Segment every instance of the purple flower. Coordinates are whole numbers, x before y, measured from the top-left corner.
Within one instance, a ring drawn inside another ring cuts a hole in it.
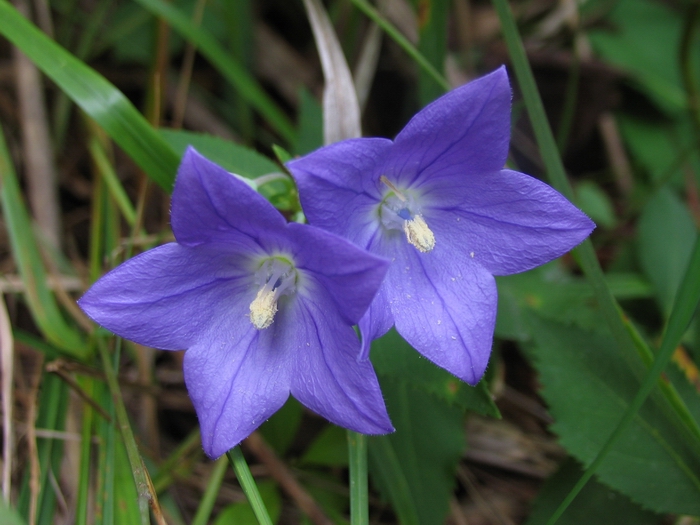
[[[392,326],[421,354],[468,383],[476,384],[484,373],[491,350],[496,314],[497,294],[494,276],[523,272],[564,254],[588,236],[594,227],[594,223],[551,187],[525,174],[503,168],[509,148],[511,90],[505,68],[501,69],[452,91],[417,113],[393,141],[380,138],[351,139],[327,146],[287,164],[298,183],[302,205],[310,223],[348,238],[359,246],[392,260],[387,276],[371,306],[359,324],[363,340],[362,358],[368,358],[370,341],[386,333]]]
[[[183,158],[173,192],[171,222],[177,242],[157,247],[124,263],[96,282],[78,302],[91,318],[114,333],[141,344],[167,350],[185,349],[184,370],[186,384],[200,422],[204,449],[213,459],[239,443],[284,404],[290,393],[302,403],[337,425],[370,435],[393,431],[371,363],[356,361],[361,344],[352,327],[366,311],[385,274],[389,263],[330,233],[305,225],[289,223],[260,195],[190,147]]]

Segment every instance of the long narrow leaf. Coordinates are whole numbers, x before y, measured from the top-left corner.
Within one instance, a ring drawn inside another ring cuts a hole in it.
[[[188,40],[197,46],[199,52],[211,62],[219,71],[260,114],[264,116],[282,137],[292,144],[295,138],[294,128],[287,117],[264,91],[254,78],[236,61],[232,58],[206,30],[193,24],[190,19],[172,5],[161,0],[136,0],[139,4],[152,13],[164,19],[177,31]]]
[[[5,0],[0,0],[0,33],[18,47],[80,107],[91,117],[98,122],[119,146],[156,182],[167,191],[171,190],[179,160],[171,148],[165,143],[125,96],[107,80],[53,41],[27,20]]]
[[[62,314],[54,297],[47,284],[47,275],[34,234],[29,215],[22,199],[19,184],[5,142],[2,128],[0,128],[0,199],[9,234],[12,251],[25,287],[25,296],[33,318],[44,335],[49,341],[71,356],[85,358],[88,352],[88,348],[76,329],[67,323]]]

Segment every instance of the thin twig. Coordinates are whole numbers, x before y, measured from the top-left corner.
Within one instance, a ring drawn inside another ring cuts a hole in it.
[[[196,45],[188,41],[185,51],[181,68],[180,75],[174,102],[172,127],[176,129],[180,129],[183,123],[188,93],[192,72],[196,50]],[[196,27],[200,26],[207,0],[197,0],[192,17],[192,24]]]
[[[38,500],[40,492],[40,467],[36,436],[36,400],[38,393],[42,375],[43,355],[39,354],[36,379],[31,386],[29,395],[27,398],[27,432],[28,450],[30,461],[30,479],[29,483],[30,491],[29,523],[32,524],[36,523],[38,504]]]
[[[58,249],[60,245],[61,221],[57,185],[57,175],[55,169],[41,77],[37,68],[27,57],[14,47],[14,59],[16,71],[17,94],[23,134],[23,149],[26,162],[27,192],[32,211],[42,234],[49,246]],[[16,0],[16,7],[25,17],[30,18],[29,4],[24,0]]]
[[[0,297],[0,361],[2,389],[3,435],[3,462],[2,485],[3,498],[6,504],[10,504],[12,462],[14,441],[13,436],[13,386],[14,364],[14,344],[12,331],[8,314],[5,305],[4,298]]]

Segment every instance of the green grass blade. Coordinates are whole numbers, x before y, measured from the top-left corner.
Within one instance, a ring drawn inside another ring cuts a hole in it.
[[[207,525],[211,514],[226,471],[228,466],[228,462],[226,457],[222,456],[216,462],[210,477],[205,491],[201,499],[194,518],[190,525]]]
[[[48,340],[67,354],[84,360],[88,353],[88,348],[78,331],[66,322],[51,291],[48,287],[46,271],[42,260],[29,215],[23,201],[19,185],[4,138],[2,128],[0,128],[0,199],[2,203],[2,210],[8,229],[12,251],[25,287],[25,296],[34,320],[46,338]]]
[[[231,58],[229,53],[204,29],[193,24],[191,20],[174,6],[161,0],[135,0],[143,7],[155,15],[165,20],[178,32],[197,47],[199,52],[211,62],[219,71],[260,114],[264,116],[280,135],[284,139],[290,143],[295,143],[295,132],[294,127],[286,115],[282,112],[274,101],[268,96],[257,82],[238,62]]]
[[[98,139],[93,136],[89,142],[89,149],[96,166],[100,174],[104,180],[121,213],[129,226],[133,228],[136,218],[136,212],[117,175]]]
[[[106,379],[115,408],[116,421],[124,443],[136,486],[138,490],[138,503],[142,525],[150,525],[149,504],[149,498],[156,496],[150,493],[148,488],[152,486],[138,449],[128,418],[117,380],[116,373],[107,350],[103,341],[97,340],[97,345]]]
[[[53,41],[22,16],[5,0],[0,0],[0,33],[20,49],[80,107],[103,128],[113,139],[151,178],[167,191],[171,191],[179,159],[124,95],[103,77]]]
[[[353,4],[385,31],[426,73],[435,80],[436,83],[446,91],[450,89],[449,82],[411,42],[407,39],[378,11],[370,4],[365,0],[352,0]]]
[[[253,477],[241,450],[239,445],[226,452],[229,461],[232,466],[248,500],[260,525],[273,525]]]

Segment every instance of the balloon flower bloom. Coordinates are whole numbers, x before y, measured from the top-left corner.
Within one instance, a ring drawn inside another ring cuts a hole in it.
[[[361,345],[353,327],[366,311],[386,274],[388,262],[333,234],[310,226],[287,222],[272,205],[243,182],[189,148],[182,161],[173,191],[171,221],[176,242],[157,247],[127,261],[99,279],[78,302],[91,319],[118,335],[141,344],[165,350],[186,349],[184,360],[185,382],[200,421],[204,451],[214,459],[239,443],[284,404],[290,393],[304,405],[338,425],[366,434],[379,434],[393,431],[371,363],[357,360]]]
[[[345,237],[355,244],[392,261],[388,273],[374,301],[359,323],[363,344],[360,358],[367,359],[371,342],[393,327],[422,355],[467,383],[476,384],[484,374],[491,350],[497,307],[496,276],[522,272],[557,258],[583,241],[595,227],[592,221],[555,190],[535,178],[504,167],[509,149],[511,88],[504,67],[448,93],[417,113],[393,141],[381,138],[358,138],[332,144],[287,164],[298,183],[301,203],[309,223]]]

